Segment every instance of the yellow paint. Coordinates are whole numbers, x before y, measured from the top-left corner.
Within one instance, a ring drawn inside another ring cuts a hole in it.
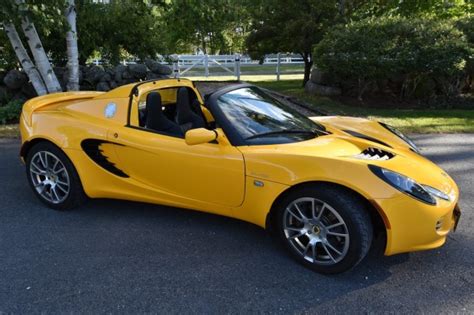
[[[217,129],[217,143],[211,142],[210,131],[194,129],[189,135],[187,145],[184,139],[167,136],[138,128],[138,105],[150,91],[186,86],[196,91],[191,81],[170,79],[141,84],[130,102],[131,89],[134,85],[126,85],[106,93],[94,92],[75,92],[61,93],[35,98],[25,103],[20,124],[23,145],[36,139],[45,139],[59,146],[75,165],[87,195],[92,198],[114,198],[148,202],[204,211],[240,219],[265,227],[267,215],[278,196],[295,185],[311,182],[331,182],[347,187],[376,204],[388,221],[386,255],[432,248],[442,245],[453,224],[453,210],[458,200],[459,192],[455,182],[437,166],[423,157],[411,151],[405,143],[376,123],[365,119],[342,117],[312,117],[323,124],[332,134],[301,142],[286,144],[233,147],[221,129]],[[432,186],[448,194],[452,201],[439,200],[436,206],[424,204],[400,192],[373,175],[367,164],[375,164],[411,177],[420,183]],[[102,154],[130,177],[118,177],[98,166],[81,149],[81,140],[90,138],[113,142],[101,145]],[[368,161],[353,157],[370,146],[375,146],[394,153],[395,157],[386,161]],[[393,148],[350,136],[341,130],[354,130],[382,141]],[[106,118],[105,107],[111,103],[115,104],[116,110],[114,117]],[[203,107],[206,119],[213,120],[211,113]],[[442,218],[442,229],[435,231],[435,225]],[[130,126],[126,125],[130,106]],[[197,92],[199,103],[204,102]],[[257,179],[263,186],[254,184]]]
[[[209,130],[205,128],[196,128],[198,129],[193,129],[186,132],[185,137],[185,143],[189,145],[194,145],[208,143],[217,139],[217,134],[215,131]]]

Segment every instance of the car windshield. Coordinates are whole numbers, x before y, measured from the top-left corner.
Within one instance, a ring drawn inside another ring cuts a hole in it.
[[[237,133],[247,142],[252,143],[276,143],[300,141],[310,139],[316,137],[324,128],[290,107],[283,104],[259,89],[255,87],[246,87],[233,90],[218,97],[217,102],[218,106]]]

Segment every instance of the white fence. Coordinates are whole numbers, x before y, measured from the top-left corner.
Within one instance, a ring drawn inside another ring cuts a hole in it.
[[[172,55],[167,59],[172,61],[173,73],[175,77],[188,76],[186,77],[199,76],[235,76],[238,81],[242,75],[275,75],[278,81],[282,74],[300,74],[304,72],[303,67],[304,63],[303,59],[300,55],[292,54],[277,53],[275,54],[266,55],[263,60],[255,60],[246,55],[234,54],[236,55],[209,55],[205,54],[199,55]],[[121,61],[124,65],[137,63],[136,59]],[[97,65],[102,64],[102,60],[94,60],[93,63]],[[286,67],[285,71],[282,71],[282,65],[290,65],[290,67]],[[166,64],[170,63],[163,58],[161,63]]]
[[[173,72],[175,77],[179,77],[184,75],[189,76],[202,76],[209,77],[212,68],[217,68],[222,72],[213,71],[212,76],[227,75],[231,74],[239,81],[242,74],[242,66],[248,70],[254,67],[262,67],[269,70],[257,71],[248,71],[244,74],[249,75],[274,74],[279,81],[282,73],[281,69],[281,65],[304,65],[302,57],[295,55],[291,55],[278,53],[274,55],[266,55],[262,63],[258,60],[254,60],[247,56],[238,54],[232,55],[172,55],[173,65]],[[285,74],[298,74],[302,71],[285,71]]]
[[[266,55],[263,60],[262,64],[278,64],[278,58],[280,58],[280,64],[304,64],[303,58],[299,55],[291,54],[274,54],[270,55]],[[179,64],[181,66],[185,66],[193,64],[196,61],[201,59],[206,55],[173,55],[178,58]],[[208,55],[208,58],[215,60],[223,64],[233,64],[237,55]],[[248,64],[252,65],[260,64],[260,60],[255,60],[246,55],[240,55],[240,64]]]

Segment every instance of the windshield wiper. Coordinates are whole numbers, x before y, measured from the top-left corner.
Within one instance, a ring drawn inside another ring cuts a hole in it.
[[[310,134],[314,136],[318,135],[316,131],[308,130],[287,129],[286,129],[282,129],[284,130],[279,130],[266,132],[258,134],[253,135],[246,138],[244,139],[247,140],[253,139],[255,138],[269,136],[283,134]]]

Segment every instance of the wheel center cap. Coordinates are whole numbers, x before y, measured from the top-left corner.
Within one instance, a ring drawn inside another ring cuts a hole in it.
[[[318,226],[313,226],[312,230],[314,234],[319,235],[321,231],[321,228]]]

